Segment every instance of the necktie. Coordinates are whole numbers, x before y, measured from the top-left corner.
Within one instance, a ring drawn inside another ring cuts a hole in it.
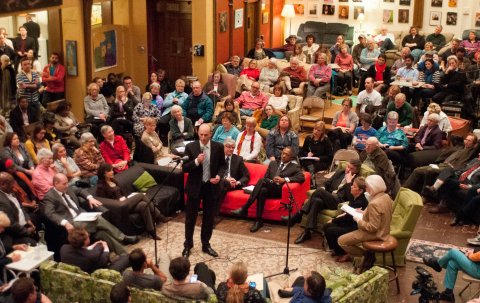
[[[278,169],[276,175],[277,176],[279,176],[284,167],[284,165],[282,162]]]
[[[66,203],[68,208],[75,213],[75,214],[74,218],[78,213],[78,209],[74,202],[73,202],[69,199],[67,197],[65,193],[62,194],[62,195]]]
[[[480,168],[480,163],[479,163],[475,165],[470,168],[466,171],[460,175],[459,180],[461,182],[467,179],[468,176],[474,171],[479,168]]]
[[[225,173],[225,178],[228,178],[230,175],[230,158],[228,155],[226,158],[226,163],[227,169]]]
[[[206,146],[203,146],[203,152],[205,156],[204,160],[202,163],[203,168],[203,172],[202,181],[204,182],[208,182],[210,178],[210,154],[208,150],[208,146],[204,145]]]

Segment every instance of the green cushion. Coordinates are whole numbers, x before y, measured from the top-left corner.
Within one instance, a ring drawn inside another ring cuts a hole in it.
[[[150,188],[156,186],[157,184],[154,178],[146,171],[145,170],[133,183],[133,184],[137,190],[141,192],[145,192]]]
[[[122,275],[117,271],[110,269],[97,269],[91,274],[92,278],[105,280],[113,282],[118,283],[122,281]]]
[[[59,269],[74,273],[82,274],[83,275],[87,275],[88,277],[88,273],[85,272],[80,269],[81,268],[73,265],[72,265],[60,262],[59,262],[57,266],[57,269]]]

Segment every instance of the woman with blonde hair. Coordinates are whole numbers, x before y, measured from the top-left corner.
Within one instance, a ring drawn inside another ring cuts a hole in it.
[[[220,303],[226,302],[227,303],[241,303],[245,302],[254,303],[263,303],[267,301],[263,298],[261,294],[254,286],[250,286],[247,281],[248,275],[248,271],[246,265],[242,262],[237,262],[231,267],[228,278],[226,282],[222,282],[218,285],[217,292],[217,298]]]
[[[145,119],[149,117],[154,118],[157,122],[161,116],[161,112],[157,106],[152,105],[152,93],[147,92],[142,95],[142,102],[136,105],[133,111],[133,120],[134,124],[133,126],[134,132],[136,136],[141,137],[144,131],[144,125]]]
[[[152,117],[146,117],[143,122],[144,126],[144,130],[141,136],[141,142],[145,144],[149,148],[153,151],[155,163],[160,159],[168,155],[167,153],[163,151],[163,144],[155,130],[157,124],[157,120]]]
[[[250,91],[251,90],[251,86],[253,82],[258,81],[258,80],[260,76],[260,71],[258,68],[258,64],[257,60],[251,60],[248,65],[248,68],[245,68],[241,71],[237,81],[236,88],[236,92],[240,93],[246,90]]]
[[[452,131],[452,127],[450,121],[448,117],[441,109],[440,105],[437,105],[439,104],[431,102],[424,114],[423,118],[420,124],[420,128],[421,127],[426,124],[428,120],[428,116],[433,113],[438,114],[440,118],[439,123],[438,121],[438,126],[442,132],[447,133],[451,132]]]

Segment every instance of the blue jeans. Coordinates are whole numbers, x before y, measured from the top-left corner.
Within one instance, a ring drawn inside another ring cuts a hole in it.
[[[411,51],[411,54],[414,58],[416,63],[417,62],[418,62],[420,57],[423,55],[424,51],[421,49],[415,49]]]
[[[480,264],[472,261],[462,252],[456,249],[450,249],[447,254],[438,261],[441,267],[446,269],[446,273],[444,279],[444,284],[447,289],[453,289],[457,278],[457,274],[459,270],[460,270],[477,279],[480,279]]]
[[[240,108],[240,114],[244,116],[252,116],[253,112],[253,110],[248,109],[244,109]]]

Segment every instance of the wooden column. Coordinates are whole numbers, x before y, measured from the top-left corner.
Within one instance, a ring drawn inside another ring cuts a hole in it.
[[[424,0],[414,0],[413,19],[413,20],[412,24],[418,28],[422,28],[423,26],[424,5]]]

